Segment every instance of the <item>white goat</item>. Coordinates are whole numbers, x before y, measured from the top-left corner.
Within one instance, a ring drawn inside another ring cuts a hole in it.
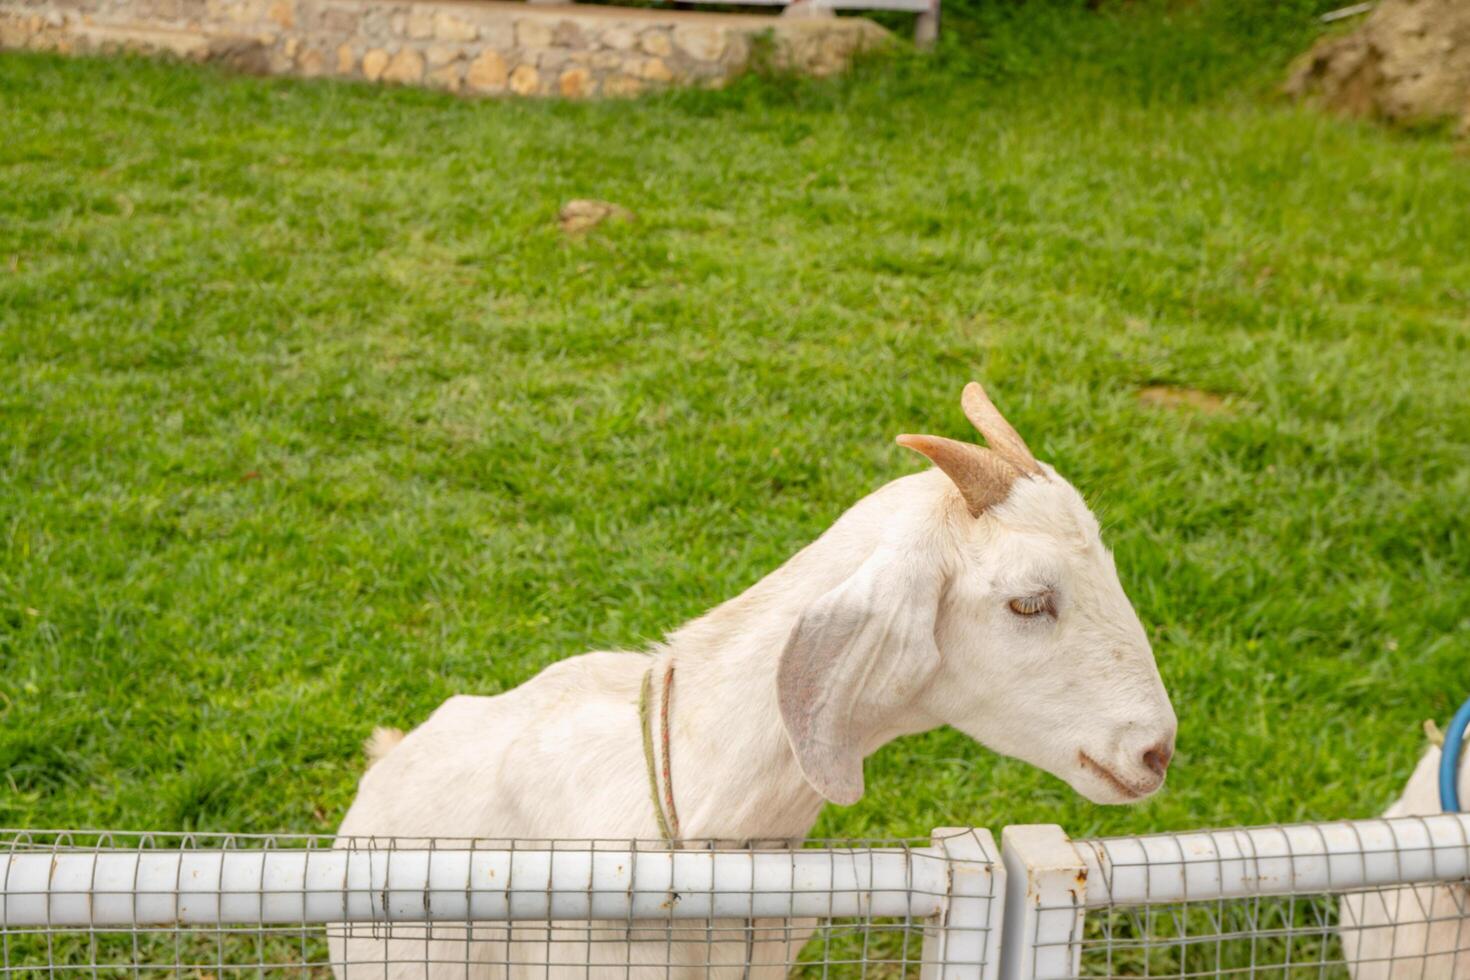
[[[1459,884],[1394,888],[1345,895],[1340,903],[1340,934],[1345,958],[1353,980],[1462,980],[1470,976],[1470,899],[1466,886]],[[1384,812],[1385,817],[1421,816],[1441,813],[1438,778],[1442,749],[1432,744],[1418,763],[1399,799]],[[1458,781],[1460,799],[1470,798],[1470,767],[1462,767]]]
[[[893,481],[848,509],[823,536],[745,592],[671,634],[652,654],[597,652],[556,663],[520,687],[495,697],[454,696],[400,742],[375,735],[379,760],[368,771],[338,834],[345,837],[652,838],[660,834],[640,732],[640,689],[650,671],[660,700],[668,666],[677,665],[668,750],[684,837],[727,841],[796,840],[806,836],[825,800],[849,805],[863,796],[863,759],[898,736],[950,724],[994,750],[1045,768],[1097,803],[1138,801],[1163,785],[1177,723],[1144,631],[1124,593],[1096,522],[1076,489],[1036,459],[977,384],[970,384],[961,403],[991,448],[932,436],[900,435],[898,442],[927,456],[938,468]],[[752,974],[780,977],[804,938],[773,927],[748,949],[739,928],[686,942],[635,941],[619,926],[591,943],[583,931],[566,943],[549,943],[543,926],[530,932],[476,930],[473,942],[419,938],[333,940],[339,976],[406,978],[540,976],[623,976],[631,963],[650,976],[742,976],[745,957],[769,966]]]

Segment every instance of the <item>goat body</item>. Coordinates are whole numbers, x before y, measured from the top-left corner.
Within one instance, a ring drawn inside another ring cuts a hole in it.
[[[1464,884],[1410,886],[1352,893],[1340,899],[1340,934],[1345,959],[1354,980],[1462,980],[1470,976],[1470,899]],[[1420,760],[1400,797],[1384,814],[1385,818],[1440,814],[1438,774],[1442,752],[1440,747],[1432,744]],[[1458,782],[1462,800],[1470,797],[1470,772],[1462,768]]]
[[[654,654],[595,652],[554,663],[528,682],[495,697],[455,696],[369,768],[338,834],[343,838],[371,835],[423,840],[437,837],[654,840],[660,835],[650,801],[637,706],[642,678],[652,666],[656,677],[671,657],[679,664],[671,721],[671,760],[686,837],[726,841],[802,839],[815,821],[823,800],[804,780],[783,732],[776,702],[776,659],[801,607],[844,578],[871,548],[871,538],[891,498],[905,496],[906,486],[893,485],[844,517],[822,539],[742,595],[672,635]],[[624,923],[591,924],[563,930],[566,941],[548,946],[548,924],[515,927],[434,928],[432,941],[421,927],[394,927],[394,938],[333,939],[332,958],[344,980],[362,975],[397,980],[457,975],[468,954],[471,980],[560,975],[547,964],[565,963],[567,976],[624,976],[629,965],[645,965],[649,975],[698,976],[741,977],[746,955],[745,923],[729,924],[725,941],[710,943],[700,922],[688,922],[694,941],[670,943],[666,931],[630,943]],[[811,927],[789,936],[774,923],[758,922],[753,960],[775,960],[770,976],[783,976]],[[940,484],[938,472],[908,478],[908,482]]]

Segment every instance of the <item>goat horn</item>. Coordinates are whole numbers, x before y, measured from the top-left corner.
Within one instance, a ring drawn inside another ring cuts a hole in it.
[[[932,435],[904,434],[896,438],[898,444],[923,454],[950,478],[964,499],[972,516],[978,516],[986,509],[1005,500],[1020,472],[997,453],[984,447]]]
[[[1041,476],[1043,472],[1039,464],[1021,437],[1000,413],[979,383],[971,381],[964,389],[962,395],[962,407],[967,417],[985,438],[990,447],[1022,474],[1029,476]]]

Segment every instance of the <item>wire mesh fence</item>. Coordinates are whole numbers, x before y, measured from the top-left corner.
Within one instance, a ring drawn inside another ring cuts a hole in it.
[[[1002,875],[989,833],[968,831],[927,841],[819,841],[793,848],[782,842],[682,842],[679,849],[644,841],[357,839],[270,835],[191,835],[0,831],[0,973],[7,977],[228,977],[241,975],[362,978],[623,977],[993,977]]]
[[[1214,978],[1218,977],[1349,978],[1356,980],[1451,980],[1470,977],[1470,937],[1462,886],[1425,887],[1404,889],[1355,891],[1339,895],[1308,895],[1118,908],[1088,915],[1082,940],[1081,976],[1097,977]]]
[[[931,841],[704,842],[469,840],[0,831],[0,973],[5,977],[190,977],[213,980],[242,975],[359,978],[773,978],[777,977],[1047,980],[1076,977],[1470,980],[1470,816],[1446,815],[1072,841],[1057,827],[1007,827],[1000,849],[985,830],[940,830]]]
[[[1025,977],[1281,978],[1350,978],[1356,980],[1451,980],[1470,977],[1470,925],[1466,881],[1470,868],[1470,820],[1457,814],[1432,817],[1255,828],[1082,841],[1074,844],[1076,889],[1049,888],[1024,910],[1030,964]]]

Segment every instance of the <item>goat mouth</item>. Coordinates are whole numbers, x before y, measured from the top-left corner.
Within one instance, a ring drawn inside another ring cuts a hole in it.
[[[1126,798],[1130,800],[1136,800],[1144,797],[1158,787],[1144,789],[1134,784],[1127,783],[1111,769],[1100,763],[1083,750],[1079,750],[1078,757],[1084,769],[1098,776]]]

